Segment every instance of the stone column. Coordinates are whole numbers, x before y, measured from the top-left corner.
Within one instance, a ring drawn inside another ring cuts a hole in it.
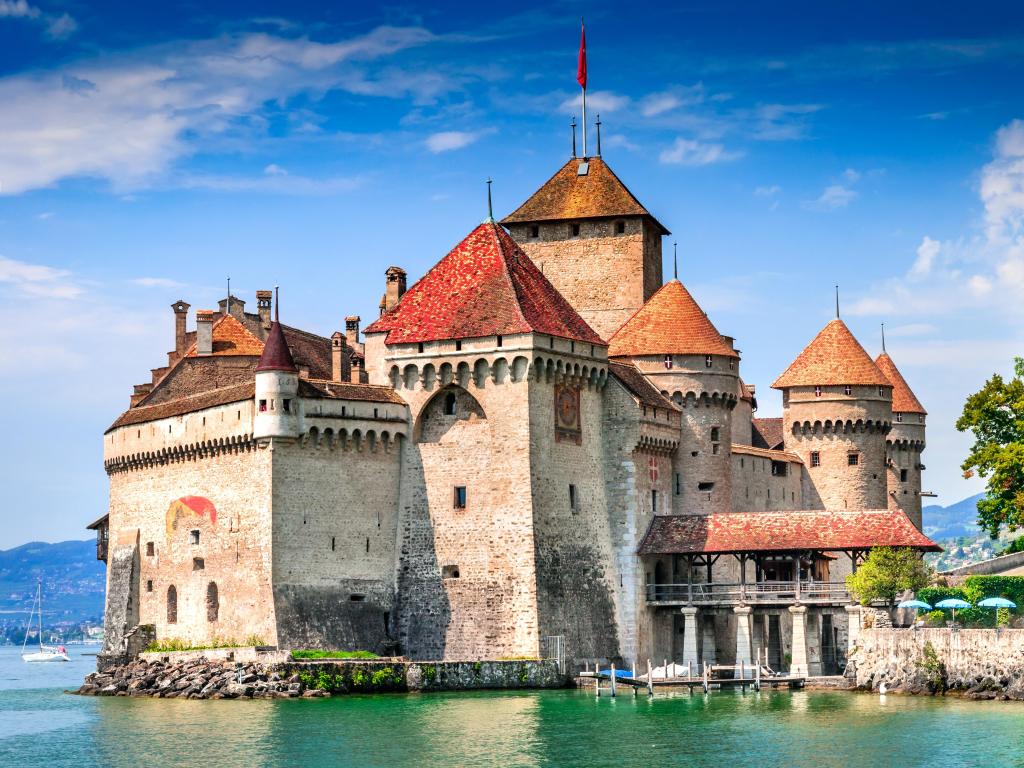
[[[698,610],[695,606],[684,606],[681,610],[683,617],[683,630],[684,630],[682,663],[684,666],[688,664],[692,665],[693,674],[697,674],[699,664],[697,638],[697,623],[696,618]]]
[[[752,674],[753,670],[751,668],[753,663],[751,647],[750,618],[751,610],[750,606],[740,605],[733,609],[736,616],[736,656],[735,663],[738,667],[742,662],[748,669],[747,674]]]
[[[794,676],[808,676],[806,633],[806,606],[800,605],[793,605],[788,609],[792,617],[792,648],[790,670],[789,675]]]
[[[848,618],[848,658],[859,641],[859,634],[861,627],[861,606],[857,605],[847,605],[845,608]]]

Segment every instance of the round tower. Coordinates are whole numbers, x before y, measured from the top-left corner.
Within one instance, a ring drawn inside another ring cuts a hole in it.
[[[679,514],[728,511],[732,505],[732,475],[730,454],[733,410],[737,404],[739,390],[739,357],[730,338],[721,335],[684,286],[677,279],[664,284],[612,337],[609,343],[609,357],[629,359],[659,390],[682,407],[680,442],[673,468],[672,513]]]
[[[806,507],[836,510],[886,509],[888,505],[886,457],[886,438],[892,426],[892,385],[838,316],[822,330],[772,386],[782,391],[785,448],[801,456],[806,466],[804,497]]]
[[[303,431],[301,405],[298,395],[298,373],[278,317],[278,302],[275,302],[275,317],[268,334],[261,357],[255,371],[255,388],[256,410],[252,435],[257,439],[276,438],[296,439]]]
[[[874,361],[892,385],[893,424],[886,441],[886,461],[888,480],[888,507],[902,509],[919,530],[922,526],[922,453],[925,447],[925,422],[927,413],[888,354],[884,350],[883,339],[883,353]]]

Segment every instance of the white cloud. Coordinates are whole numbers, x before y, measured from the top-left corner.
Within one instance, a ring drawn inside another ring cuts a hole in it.
[[[760,186],[755,188],[754,195],[760,197],[772,197],[781,193],[782,189],[779,185],[772,185],[770,186]]]
[[[628,96],[620,95],[610,91],[587,92],[588,121],[591,119],[590,115],[602,112],[609,113],[626,108],[631,102]],[[563,101],[559,107],[560,112],[574,112],[581,115],[582,110],[582,95],[581,93]]]
[[[857,198],[858,193],[849,187],[841,184],[833,184],[825,187],[819,197],[814,200],[809,202],[805,207],[821,210],[834,210],[846,207]]]
[[[362,177],[333,177],[317,178],[301,176],[279,171],[263,174],[259,176],[240,176],[189,174],[176,175],[168,184],[185,189],[206,189],[219,192],[255,192],[290,195],[319,195],[349,192],[359,187],[363,182]]]
[[[465,147],[473,143],[479,139],[481,134],[476,132],[454,131],[445,131],[432,134],[424,141],[429,151],[435,154],[460,149]]]
[[[11,18],[36,19],[40,17],[42,13],[40,9],[27,3],[26,0],[0,0],[0,18]]]
[[[151,277],[141,277],[130,280],[133,283],[145,287],[164,287],[169,288],[182,287],[184,284],[169,278]]]
[[[662,151],[659,156],[660,162],[667,164],[676,164],[690,166],[702,166],[731,161],[743,156],[741,152],[726,150],[721,143],[705,143],[691,139],[685,139],[680,137],[669,147]]]
[[[672,110],[680,106],[682,102],[678,96],[670,93],[665,93],[661,94],[653,94],[646,98],[641,108],[641,114],[645,117],[652,117]]]
[[[276,164],[273,163],[266,165],[262,172],[267,175],[287,175],[289,171]]]
[[[19,261],[0,256],[0,284],[7,284],[24,296],[58,299],[74,299],[82,293],[82,289],[71,281],[69,272],[48,266]]]
[[[58,40],[65,39],[76,31],[78,24],[68,13],[57,15],[46,13],[39,8],[29,3],[25,0],[0,0],[0,19],[5,18],[19,19],[46,24],[46,33],[51,39]]]
[[[932,266],[941,249],[941,243],[925,235],[917,250],[917,256],[910,270],[910,275],[914,277],[922,277],[926,276],[931,272]]]
[[[152,46],[133,52],[87,59],[52,70],[0,77],[0,136],[0,195],[47,187],[74,176],[107,179],[119,193],[164,181],[177,160],[192,154],[213,139],[245,138],[262,123],[264,111],[302,94],[316,96],[334,88],[357,94],[428,102],[456,85],[440,72],[406,72],[393,65],[369,72],[367,64],[437,39],[430,31],[416,27],[380,27],[366,34],[332,43],[316,42],[303,38],[288,39],[266,34],[245,34]]]
[[[65,39],[71,35],[77,30],[78,24],[69,14],[65,13],[56,17],[50,17],[47,24],[47,33],[50,38],[57,40],[61,40]]]
[[[46,211],[40,213],[36,215],[36,219],[41,221],[45,221],[50,219],[57,215],[56,213],[51,211]]]

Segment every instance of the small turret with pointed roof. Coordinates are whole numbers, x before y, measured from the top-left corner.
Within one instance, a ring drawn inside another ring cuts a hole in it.
[[[252,436],[256,439],[296,439],[302,432],[303,415],[301,402],[298,397],[299,374],[279,320],[279,296],[275,296],[274,320],[269,331],[260,359],[255,370],[255,401],[256,409]]]

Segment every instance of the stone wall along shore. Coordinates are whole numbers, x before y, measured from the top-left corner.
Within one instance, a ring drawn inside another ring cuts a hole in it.
[[[978,699],[1003,699],[1024,700],[1024,629],[908,629],[872,628],[860,630],[856,648],[849,658],[855,666],[857,688],[878,691],[883,682],[888,692],[913,694],[952,695]]]
[[[411,662],[399,659],[386,659],[370,661],[270,661],[238,660],[221,653],[211,656],[193,653],[153,654],[88,676],[76,693],[81,695],[205,699],[311,698],[354,692],[362,693],[499,689],[554,688],[567,686],[567,680],[554,661],[511,661]]]

